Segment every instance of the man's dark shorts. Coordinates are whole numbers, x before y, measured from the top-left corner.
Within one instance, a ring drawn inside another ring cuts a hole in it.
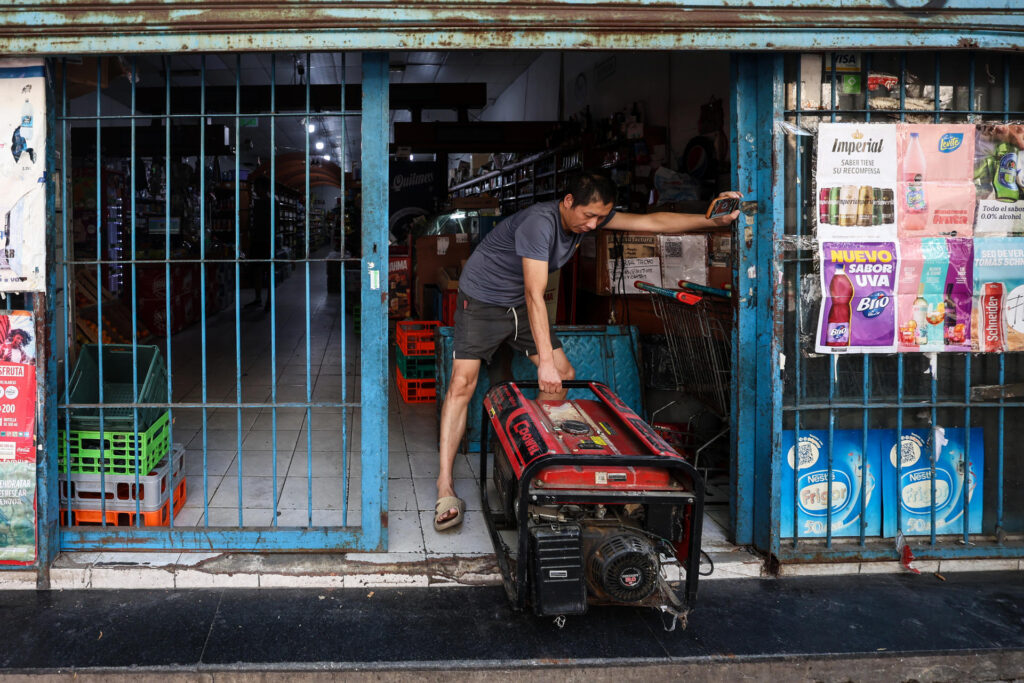
[[[459,291],[456,300],[454,344],[454,358],[459,359],[478,359],[488,363],[501,344],[507,342],[514,350],[524,352],[529,356],[537,355],[537,351],[529,321],[526,305],[522,304],[513,308],[485,303],[469,297]],[[550,335],[553,349],[561,348],[562,344],[552,329]]]

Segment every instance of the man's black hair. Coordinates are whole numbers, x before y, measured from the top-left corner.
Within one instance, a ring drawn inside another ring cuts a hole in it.
[[[609,177],[602,174],[590,172],[583,172],[570,178],[566,188],[565,193],[572,196],[572,206],[587,205],[596,200],[606,204],[614,204],[616,193],[616,187]]]
[[[26,344],[31,342],[32,338],[31,334],[22,329],[16,328],[9,332],[8,338],[13,338],[17,334],[22,335],[22,344]]]

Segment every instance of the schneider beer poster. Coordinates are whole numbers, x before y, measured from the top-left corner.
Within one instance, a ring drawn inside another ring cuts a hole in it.
[[[889,124],[839,123],[819,125],[815,194],[822,294],[815,350],[820,353],[867,352],[1000,352],[1024,350],[1024,171],[1024,124]]]
[[[32,564],[36,554],[36,512],[35,508],[36,486],[35,415],[36,398],[35,333],[33,319],[29,311],[0,311],[0,564]]]

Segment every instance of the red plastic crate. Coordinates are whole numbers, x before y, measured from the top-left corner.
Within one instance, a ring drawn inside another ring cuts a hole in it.
[[[403,376],[400,369],[396,367],[396,375],[399,392],[406,403],[419,403],[434,402],[436,398],[437,383],[435,378],[425,379],[408,379]]]
[[[100,510],[81,510],[71,509],[71,525],[76,526],[92,526],[101,525],[105,514],[107,526],[135,526],[135,511],[113,510],[108,509],[105,513]],[[170,506],[173,501],[175,518],[179,514],[186,501],[186,479],[182,479],[170,497],[159,510],[139,513],[142,517],[142,526],[168,526],[170,522]],[[68,514],[67,509],[61,509],[61,523],[66,523]]]
[[[446,290],[441,293],[441,299],[442,303],[440,316],[445,326],[454,326],[454,317],[458,290]]]
[[[436,328],[441,325],[440,321],[397,321],[396,326],[396,338],[399,349],[407,356],[418,356],[433,355],[435,351],[434,333]]]

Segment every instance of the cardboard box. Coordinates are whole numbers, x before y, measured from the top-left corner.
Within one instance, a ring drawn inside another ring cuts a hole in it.
[[[632,284],[637,280],[642,280],[661,287],[661,267],[658,252],[658,236],[654,234],[606,230],[599,230],[585,235],[580,248],[580,261],[583,287],[600,295],[609,295],[613,293],[642,294]]]
[[[424,290],[425,285],[436,285],[438,270],[443,267],[459,267],[465,259],[469,258],[471,247],[468,233],[451,235],[433,235],[420,237],[416,240],[414,254],[415,291],[414,302],[418,313],[423,314]]]
[[[560,281],[560,269],[549,274],[549,279],[544,294],[544,299],[547,311],[549,324],[554,326],[557,316],[558,296]],[[442,292],[458,291],[458,273],[462,271],[452,266],[446,266],[438,269],[437,276],[437,282],[433,285]]]
[[[661,276],[662,286],[676,289],[678,281],[683,280],[702,285],[708,285],[708,234],[682,234],[680,235],[658,235],[659,256],[661,260]]]
[[[389,318],[402,319],[409,317],[411,313],[410,291],[411,287],[411,258],[407,256],[390,256],[389,261],[389,273],[388,277],[389,295]]]

